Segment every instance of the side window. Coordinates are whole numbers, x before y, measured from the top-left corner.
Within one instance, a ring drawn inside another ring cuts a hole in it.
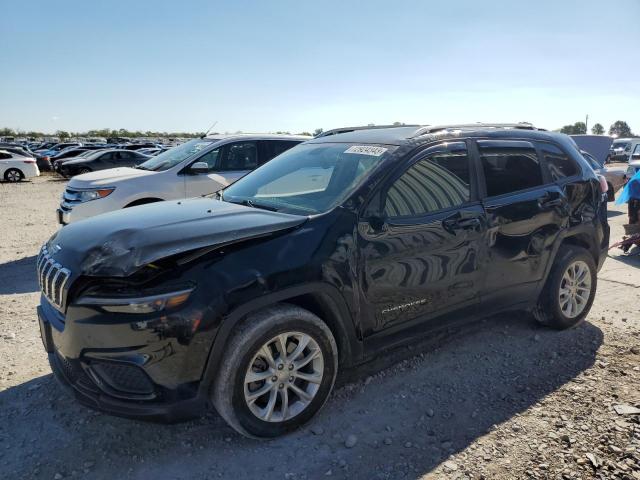
[[[223,171],[250,170],[257,168],[257,145],[255,141],[250,141],[248,142],[239,142],[230,144],[226,146],[224,155],[220,163],[220,170]]]
[[[113,160],[114,158],[114,154],[113,152],[109,152],[102,155],[96,160],[99,160],[101,162],[109,162]]]
[[[387,193],[384,210],[388,217],[416,216],[458,206],[470,201],[471,197],[470,186],[470,168],[466,145],[462,142],[456,142],[437,146],[428,149],[426,157],[416,162],[410,167],[392,184]]]
[[[640,143],[638,144],[636,144],[636,145],[633,152],[634,155],[639,154],[640,154]]]
[[[203,155],[196,160],[196,162],[203,162],[207,163],[210,172],[216,170],[217,162],[220,149],[215,149]]]
[[[260,161],[260,165],[264,164],[282,153],[295,146],[301,142],[282,140],[261,140],[263,146]]]
[[[486,183],[487,195],[491,197],[510,193],[535,187],[544,184],[539,160],[535,149],[530,142],[520,141],[488,141],[482,140],[477,142],[479,149]]]
[[[554,182],[580,173],[580,169],[576,162],[558,147],[552,144],[544,143],[538,143],[546,164]]]
[[[11,159],[12,157],[13,156],[7,153],[0,153],[0,160],[2,160]]]

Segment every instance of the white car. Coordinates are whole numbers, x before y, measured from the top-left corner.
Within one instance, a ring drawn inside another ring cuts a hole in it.
[[[17,154],[0,149],[0,178],[1,178],[8,182],[18,182],[24,179],[40,176],[40,172],[34,158]]]
[[[134,168],[114,168],[78,175],[69,181],[57,213],[59,223],[64,225],[96,215],[124,208],[160,201],[194,197],[211,194],[227,186],[286,150],[311,138],[306,136],[249,134],[235,135],[215,135],[191,140],[151,158]]]

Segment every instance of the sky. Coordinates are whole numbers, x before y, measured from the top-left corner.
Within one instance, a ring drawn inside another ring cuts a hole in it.
[[[58,130],[79,131],[102,128],[161,131],[205,131],[214,121],[218,132],[302,132],[346,126],[400,122],[424,124],[527,121],[551,130],[589,117],[589,126],[597,122],[607,127],[616,120],[626,120],[635,132],[640,132],[640,0],[431,1],[387,0],[306,2],[299,0],[170,1],[158,0],[98,1],[0,0],[2,61],[0,69],[0,127],[51,132]]]

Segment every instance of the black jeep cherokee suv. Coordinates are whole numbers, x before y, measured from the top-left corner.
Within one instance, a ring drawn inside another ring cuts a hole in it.
[[[609,232],[601,183],[568,136],[532,129],[464,125],[456,128],[405,127],[356,131],[314,139],[289,150],[226,189],[217,197],[157,203],[105,214],[61,228],[42,248],[37,265],[43,295],[38,311],[43,340],[55,375],[85,404],[119,415],[170,420],[192,415],[211,404],[237,431],[250,436],[276,436],[309,420],[326,402],[339,370],[380,354],[385,348],[437,328],[507,310],[530,310],[541,323],[558,328],[573,327],[586,317],[596,292],[597,272],[605,258]]]

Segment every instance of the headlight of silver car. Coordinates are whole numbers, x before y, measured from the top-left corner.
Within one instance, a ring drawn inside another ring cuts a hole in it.
[[[115,187],[110,188],[106,188],[86,190],[78,191],[77,194],[77,199],[81,202],[85,202],[97,199],[106,197],[112,193],[115,189]]]

